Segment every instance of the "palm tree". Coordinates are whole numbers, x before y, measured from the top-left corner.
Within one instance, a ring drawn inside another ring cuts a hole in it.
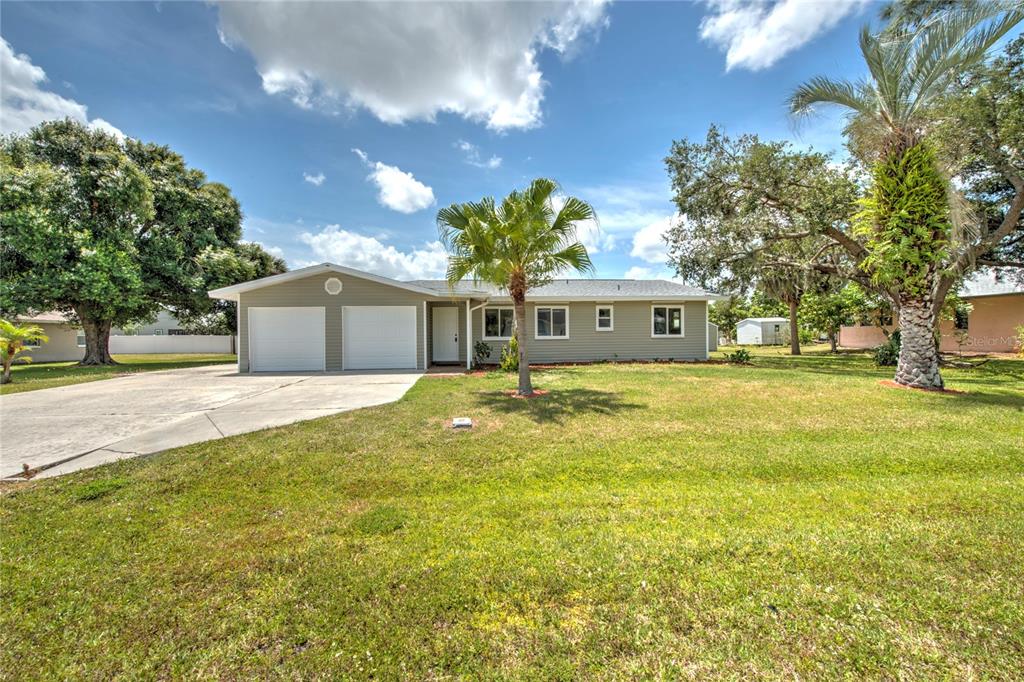
[[[14,360],[18,355],[27,351],[29,345],[37,343],[45,343],[49,340],[42,328],[36,325],[18,325],[7,320],[0,318],[0,362],[2,362],[2,375],[0,375],[0,384],[8,384],[11,380],[11,366]],[[22,361],[31,362],[30,356],[24,356]]]
[[[594,209],[587,203],[574,197],[562,198],[556,195],[558,185],[552,180],[538,177],[524,190],[513,191],[498,205],[492,196],[476,202],[454,204],[438,212],[437,221],[441,237],[449,252],[447,276],[450,287],[468,277],[475,283],[488,283],[507,290],[514,304],[514,330],[519,356],[518,395],[528,396],[533,394],[528,362],[525,316],[525,300],[529,289],[544,284],[565,271],[592,272],[593,266],[585,247],[576,238],[577,223],[595,219]]]
[[[934,8],[908,20],[898,11],[887,29],[874,34],[865,26],[860,33],[860,48],[870,76],[858,82],[817,77],[798,87],[790,99],[791,112],[799,116],[811,114],[817,105],[839,105],[850,113],[847,129],[856,152],[874,164],[872,192],[858,218],[859,234],[866,237],[867,256],[861,264],[881,287],[890,292],[899,314],[902,344],[895,381],[904,385],[942,388],[935,331],[941,306],[940,280],[958,246],[958,236],[971,228],[955,224],[961,214],[955,192],[937,165],[926,138],[942,102],[960,75],[983,59],[989,50],[1024,18],[1022,0],[998,0],[994,2],[934,3]],[[908,206],[927,209],[909,213],[900,209]]]

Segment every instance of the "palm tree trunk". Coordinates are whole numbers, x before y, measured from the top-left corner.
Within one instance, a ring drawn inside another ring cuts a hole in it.
[[[533,391],[529,367],[526,336],[526,329],[525,300],[517,297],[514,301],[515,323],[515,332],[518,348],[518,395],[525,396],[533,395]]]
[[[789,307],[789,317],[790,337],[791,355],[801,355],[799,336],[799,329],[797,316],[797,312],[799,301],[791,298],[788,303]]]
[[[11,367],[13,359],[12,357],[4,357],[3,361],[3,365],[2,374],[0,374],[0,384],[5,384],[10,383],[11,379]]]
[[[86,345],[85,355],[78,365],[85,366],[112,365],[118,364],[111,356],[109,352],[109,339],[111,327],[110,321],[92,319],[85,310],[76,309],[76,313],[81,321],[85,337]]]
[[[926,300],[903,300],[900,305],[899,322],[901,345],[895,380],[898,384],[920,388],[943,388],[944,384],[940,373],[938,348],[935,339],[933,319],[933,302]]]

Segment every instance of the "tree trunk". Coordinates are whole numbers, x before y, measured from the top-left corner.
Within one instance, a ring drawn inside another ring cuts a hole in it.
[[[111,358],[109,351],[109,340],[111,325],[110,321],[99,321],[85,315],[76,309],[76,313],[81,321],[85,337],[86,345],[85,355],[78,365],[83,366],[114,365],[119,364]]]
[[[899,321],[901,345],[895,381],[899,384],[912,387],[942,389],[944,385],[939,369],[939,354],[935,338],[932,309],[932,302],[925,300],[902,301],[900,308]]]
[[[515,332],[518,348],[518,385],[517,394],[523,396],[531,396],[533,392],[528,360],[526,333],[525,299],[514,300],[515,322]]]
[[[838,335],[836,331],[831,331],[828,335],[829,340],[830,344],[830,353],[837,353],[838,349]]]
[[[789,317],[790,337],[791,355],[801,355],[799,336],[799,330],[797,312],[799,301],[791,298],[788,303],[789,307]]]
[[[2,374],[0,374],[0,384],[5,384],[10,383],[11,379],[11,366],[14,358],[4,358],[3,365]]]

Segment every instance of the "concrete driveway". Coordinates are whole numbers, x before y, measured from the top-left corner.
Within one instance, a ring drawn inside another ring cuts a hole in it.
[[[148,454],[179,446],[234,435],[399,400],[423,373],[403,371],[239,375],[232,364],[145,373],[63,387],[0,396],[0,477],[7,478],[22,472],[23,463],[40,470],[38,477],[55,476],[125,458]]]

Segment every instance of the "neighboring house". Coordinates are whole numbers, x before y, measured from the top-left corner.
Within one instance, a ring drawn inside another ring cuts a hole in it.
[[[49,340],[36,346],[29,346],[28,354],[34,363],[47,362],[80,361],[84,355],[85,341],[83,331],[67,322],[63,315],[58,312],[47,312],[17,316],[16,321],[20,324],[34,324],[42,328]]]
[[[780,317],[767,317],[765,318],[745,318],[737,323],[736,341],[738,345],[783,345],[789,342],[789,319]]]
[[[445,281],[424,280],[405,282],[327,263],[211,291],[211,297],[238,302],[239,368],[241,372],[272,371],[333,371],[363,369],[422,369],[436,363],[470,366],[475,342],[482,341],[490,346],[489,362],[496,362],[512,336],[513,314],[510,297],[496,288],[462,281],[451,290]],[[702,360],[708,357],[707,305],[719,296],[694,288],[662,280],[558,280],[529,292],[526,307],[526,333],[530,363],[580,362],[606,360]]]
[[[186,335],[189,333],[184,330],[176,317],[168,309],[161,309],[154,322],[143,325],[126,330],[121,328],[112,328],[111,333],[112,336],[143,336]]]
[[[944,320],[940,322],[940,350],[950,352],[962,350],[972,352],[1011,352],[1019,348],[1015,329],[1024,324],[1024,286],[1007,279],[1001,282],[995,279],[995,272],[977,273],[960,291],[959,296],[970,305],[970,310],[964,315],[958,315],[956,320]],[[841,327],[839,345],[848,348],[873,348],[886,342],[884,330],[890,332],[897,327],[890,324],[881,328],[874,325],[859,324]]]

